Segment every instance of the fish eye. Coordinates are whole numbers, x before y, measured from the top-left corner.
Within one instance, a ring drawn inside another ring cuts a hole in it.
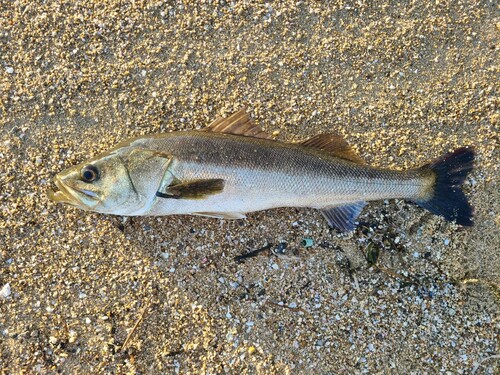
[[[99,177],[99,172],[97,168],[93,165],[88,165],[84,167],[83,167],[81,171],[81,177],[83,181],[88,182],[92,182],[98,179]]]

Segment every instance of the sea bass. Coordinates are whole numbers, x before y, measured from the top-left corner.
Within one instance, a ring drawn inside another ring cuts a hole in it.
[[[321,210],[331,227],[347,232],[354,229],[356,220],[367,201],[398,198],[410,200],[433,213],[464,226],[471,226],[473,211],[461,189],[467,175],[473,169],[474,151],[470,148],[461,148],[419,168],[400,171],[377,168],[366,165],[341,136],[330,134],[318,135],[301,143],[293,144],[276,141],[253,122],[243,109],[228,118],[219,118],[205,129],[198,131],[181,131],[140,137],[123,142],[107,152],[59,173],[54,180],[57,190],[48,192],[50,199],[86,210],[102,213],[129,216],[186,214],[231,219],[245,218],[245,213],[280,207],[309,207]]]

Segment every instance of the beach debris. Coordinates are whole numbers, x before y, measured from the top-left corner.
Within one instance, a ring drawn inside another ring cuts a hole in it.
[[[268,244],[258,249],[251,251],[248,253],[237,256],[233,259],[239,263],[243,262],[247,259],[253,257],[254,257],[270,249],[274,245],[270,244]]]
[[[314,243],[313,239],[309,238],[304,238],[301,243],[303,245],[301,246],[307,247],[305,248],[311,247],[315,244]]]
[[[365,250],[365,257],[370,266],[376,264],[380,253],[380,249],[379,248],[375,243],[370,241]]]

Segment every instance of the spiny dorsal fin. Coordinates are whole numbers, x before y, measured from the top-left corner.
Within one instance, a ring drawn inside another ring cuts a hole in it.
[[[272,136],[264,131],[252,121],[244,108],[226,118],[218,118],[208,126],[207,131],[223,133],[237,135],[248,136],[257,138],[272,139]]]
[[[207,197],[205,196],[216,194],[222,192],[224,188],[224,179],[207,179],[205,180],[197,180],[182,182],[175,182],[167,187],[165,192],[157,191],[156,196],[161,198],[184,199],[201,199]]]
[[[355,152],[348,144],[342,136],[333,134],[320,134],[300,143],[307,147],[316,148],[329,153],[334,156],[348,160],[354,162],[364,164],[364,160],[358,155]]]

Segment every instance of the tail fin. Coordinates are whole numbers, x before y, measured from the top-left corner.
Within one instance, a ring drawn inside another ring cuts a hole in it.
[[[443,216],[447,221],[454,221],[458,224],[465,226],[472,226],[473,209],[469,204],[461,188],[462,185],[467,175],[473,168],[474,158],[475,154],[472,148],[463,147],[442,156],[429,164],[420,168],[423,170],[432,170],[435,174],[435,179],[431,194],[428,199],[414,200],[417,204],[434,214]]]

